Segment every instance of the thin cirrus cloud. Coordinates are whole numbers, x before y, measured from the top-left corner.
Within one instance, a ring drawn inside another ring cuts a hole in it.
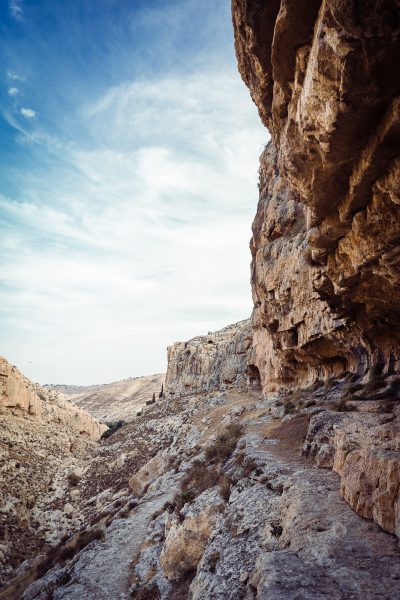
[[[16,197],[6,193],[0,195],[0,218],[2,222],[2,250],[0,300],[3,311],[2,323],[4,354],[34,379],[44,382],[97,383],[166,370],[166,345],[222,327],[251,314],[248,240],[256,203],[258,156],[267,138],[254,106],[231,61],[222,72],[206,61],[195,71],[169,71],[155,76],[151,72],[104,88],[93,97],[81,100],[73,117],[74,131],[82,131],[72,139],[43,124],[44,106],[38,106],[41,119],[32,119],[27,132],[13,115],[8,122],[18,135],[19,144],[38,151],[46,166],[39,169],[29,167],[18,173],[24,192]]]
[[[25,79],[13,71],[7,71],[6,74],[7,77],[12,80],[17,81],[22,81]]]
[[[18,88],[14,87],[10,87],[8,90],[8,94],[11,96],[16,96],[20,93]]]
[[[10,0],[9,3],[9,8],[10,14],[13,18],[17,20],[17,21],[22,20],[23,14],[23,9],[20,1],[16,0]]]

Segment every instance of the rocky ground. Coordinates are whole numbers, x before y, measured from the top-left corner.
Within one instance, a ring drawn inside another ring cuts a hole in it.
[[[27,514],[50,517],[46,532],[52,541],[37,543],[39,555],[6,572],[13,577],[0,593],[0,599],[45,600],[93,600],[135,598],[139,600],[213,600],[220,599],[329,600],[400,599],[400,435],[399,254],[399,107],[400,9],[396,0],[374,2],[232,0],[233,23],[239,70],[272,137],[260,160],[259,202],[253,226],[251,279],[254,304],[252,319],[169,347],[165,397],[136,412],[121,398],[132,419],[86,454],[56,443],[57,429],[41,430],[42,441],[29,438],[31,425],[40,409],[36,396],[14,382],[10,387],[13,402],[4,405],[6,440],[1,447],[5,457],[7,545],[0,548],[0,559],[9,558],[14,524],[12,476],[34,456],[34,464],[14,486],[22,486],[27,499],[31,481],[33,496],[46,499],[37,512],[26,503]],[[30,540],[19,523],[15,532],[17,553],[23,559]],[[90,411],[104,410],[96,394],[85,404]],[[68,457],[52,475],[51,463],[57,464],[60,449]],[[68,410],[59,421],[71,427],[75,417]],[[81,439],[88,427],[77,427],[73,439]],[[17,441],[20,430],[28,444]],[[28,530],[36,540],[32,520]]]
[[[371,408],[370,400],[348,400],[348,377],[305,389],[299,398],[287,393],[264,396],[258,391],[239,388],[182,397],[170,396],[148,408],[132,422],[101,443],[95,456],[77,476],[66,500],[71,506],[71,535],[53,548],[48,558],[25,564],[1,598],[45,599],[160,598],[229,598],[336,599],[400,598],[400,553],[395,532],[398,515],[398,483],[388,475],[400,473],[393,461],[399,450],[398,406],[391,402]],[[385,472],[379,460],[389,460]],[[357,501],[354,507],[366,520],[349,507]],[[379,474],[379,485],[372,479]]]
[[[60,510],[65,492],[69,487],[68,475],[76,467],[92,457],[98,439],[107,428],[89,414],[63,399],[55,392],[47,390],[33,383],[4,359],[0,358],[0,582],[8,579],[25,558],[30,558],[45,550],[69,528],[70,515],[68,509]]]

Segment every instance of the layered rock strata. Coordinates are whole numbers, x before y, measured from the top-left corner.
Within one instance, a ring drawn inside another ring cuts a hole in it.
[[[190,394],[204,392],[222,388],[226,386],[245,384],[248,376],[249,352],[252,340],[250,320],[245,320],[215,332],[211,332],[206,336],[198,336],[186,342],[178,342],[168,347],[168,365],[166,377],[166,392],[170,394]]]
[[[16,415],[35,417],[49,422],[60,423],[79,434],[85,435],[94,440],[98,440],[107,427],[87,412],[61,397],[56,391],[52,391],[32,382],[27,378],[14,366],[0,356],[0,412],[2,416],[10,412]]]
[[[252,237],[252,284],[254,304],[254,327],[253,358],[260,371],[264,391],[286,386],[294,387],[346,371],[369,375],[373,369],[388,374],[399,371],[400,247],[399,227],[400,207],[399,183],[400,175],[400,81],[396,73],[400,57],[400,6],[395,0],[357,3],[334,0],[268,0],[232,0],[233,21],[239,69],[272,139],[260,158],[260,196]]]
[[[63,399],[59,395],[31,382],[5,360],[0,358],[0,581],[8,578],[13,571],[24,559],[35,555],[48,544],[68,529],[70,519],[67,510],[63,510],[61,499],[68,484],[67,476],[81,461],[89,458],[93,453],[96,441],[107,428],[89,414]]]

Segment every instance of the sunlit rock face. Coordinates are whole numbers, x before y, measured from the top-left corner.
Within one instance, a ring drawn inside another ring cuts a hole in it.
[[[248,378],[247,367],[250,357],[249,352],[252,340],[250,320],[245,320],[215,332],[211,332],[205,336],[198,336],[186,342],[177,342],[168,348],[168,365],[166,377],[166,393],[184,395],[222,389],[226,386],[246,384]]]
[[[395,0],[357,2],[334,0],[281,1],[233,0],[233,20],[239,69],[272,139],[260,158],[260,197],[251,240],[254,323],[253,359],[260,370],[264,390],[272,390],[285,385],[293,387],[345,371],[393,373],[399,370],[400,246],[399,222],[400,212],[400,135],[400,82],[397,65],[400,59],[400,8]]]
[[[15,416],[37,417],[45,422],[62,424],[62,428],[67,428],[77,434],[82,434],[94,440],[98,440],[107,427],[89,414],[62,397],[56,392],[40,386],[32,382],[27,378],[14,366],[9,363],[4,358],[0,357],[0,416],[5,416],[11,413]],[[33,420],[33,427],[36,422]]]
[[[24,559],[29,559],[37,555],[62,535],[70,526],[71,521],[66,502],[61,501],[69,488],[68,475],[75,467],[92,456],[98,440],[107,427],[89,414],[61,397],[57,392],[46,389],[30,381],[15,367],[0,357],[0,430],[1,434],[0,453],[0,585],[11,576]]]

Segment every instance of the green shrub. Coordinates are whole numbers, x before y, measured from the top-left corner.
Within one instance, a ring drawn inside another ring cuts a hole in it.
[[[101,437],[101,439],[106,439],[112,435],[116,431],[128,423],[124,422],[126,421],[120,420],[118,421],[110,422],[106,422],[106,426],[107,425],[109,429],[104,432]]]

